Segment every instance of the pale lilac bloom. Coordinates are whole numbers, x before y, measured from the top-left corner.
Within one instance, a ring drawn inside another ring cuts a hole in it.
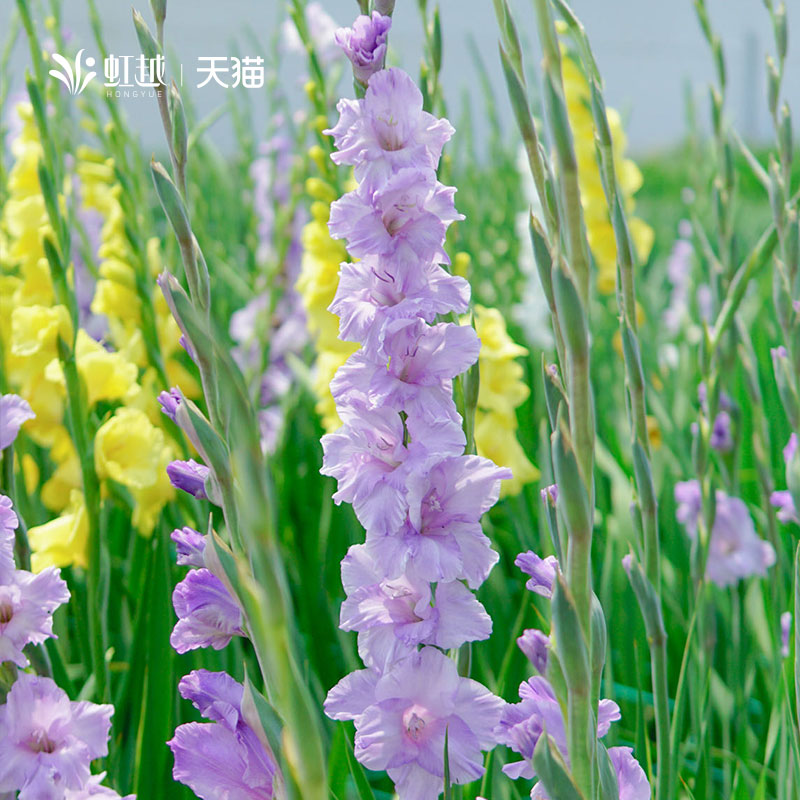
[[[558,488],[557,484],[552,484],[540,490],[540,496],[543,504],[548,505],[553,508],[555,508],[558,498]]]
[[[634,757],[632,747],[613,747],[608,749],[608,754],[615,769],[619,791],[619,800],[651,800],[651,788],[644,770]]]
[[[176,460],[167,465],[166,471],[172,485],[177,488],[199,499],[208,499],[205,486],[205,482],[210,472],[209,468],[190,459],[188,461]]]
[[[781,656],[784,658],[788,658],[790,651],[790,638],[792,622],[792,613],[788,611],[782,613],[780,618],[781,636]]]
[[[696,297],[699,313],[702,321],[710,324],[713,319],[713,294],[710,286],[706,284],[702,284],[697,287]]]
[[[76,302],[78,307],[80,327],[87,331],[91,337],[101,342],[108,332],[108,321],[104,315],[92,313],[91,306],[95,291],[96,281],[91,269],[84,259],[84,254],[79,244],[82,237],[75,236],[71,250],[73,266],[73,282]],[[70,154],[66,154],[67,168],[71,174],[75,215],[84,232],[88,249],[92,257],[97,254],[102,243],[102,231],[106,220],[96,208],[84,206],[82,181],[74,168],[74,157]]]
[[[349,253],[359,258],[369,255],[392,259],[411,268],[419,262],[449,263],[449,258],[443,248],[447,228],[451,222],[464,217],[455,211],[453,196],[456,189],[440,184],[433,169],[404,168],[398,171],[372,193],[363,185],[332,203],[328,225],[332,239],[346,239]]]
[[[340,338],[346,341],[360,342],[368,354],[375,355],[382,346],[386,325],[393,320],[419,318],[431,323],[438,314],[445,314],[452,311],[458,314],[465,313],[468,308],[470,289],[466,279],[448,274],[441,266],[430,262],[413,269],[405,269],[393,262],[367,256],[358,263],[342,263],[337,291],[329,310],[340,318]]]
[[[551,598],[559,566],[556,557],[551,555],[543,559],[531,550],[518,555],[515,561],[515,565],[531,577],[526,583],[527,589],[544,597]]]
[[[770,499],[771,505],[777,509],[776,516],[779,521],[786,524],[790,522],[800,522],[791,492],[787,490],[779,490],[771,492]]]
[[[783,455],[785,463],[788,464],[792,459],[798,448],[798,438],[796,434],[792,432],[786,445],[783,450]]]
[[[20,800],[63,797],[66,790],[82,790],[90,780],[90,762],[106,756],[113,706],[107,704],[99,705],[89,702],[73,702],[51,679],[20,672],[0,710],[0,792],[20,792]]]
[[[550,647],[550,638],[542,632],[536,629],[526,629],[521,636],[517,638],[517,645],[533,666],[540,675],[544,675],[546,671],[549,651]]]
[[[340,57],[341,52],[335,41],[335,34],[338,28],[337,24],[325,10],[323,4],[315,0],[305,6],[305,18],[311,40],[318,58],[324,66]],[[303,56],[307,55],[305,47],[292,20],[286,20],[281,27],[282,42],[287,51]]]
[[[176,422],[176,416],[177,410],[182,401],[181,393],[179,389],[174,387],[166,391],[161,391],[157,398],[161,410],[171,421]]]
[[[192,361],[196,363],[196,356],[193,348],[191,344],[186,335],[187,334],[182,334],[179,339],[179,344],[185,351]]]
[[[52,629],[52,616],[57,607],[67,602],[70,596],[66,583],[61,579],[59,570],[53,567],[46,568],[37,574],[14,568],[13,547],[18,520],[9,498],[0,494],[0,664],[9,661],[24,669],[29,662],[22,649],[29,644],[39,644],[51,637],[55,638]]]
[[[785,490],[771,492],[770,503],[778,509],[776,516],[783,523],[796,522],[800,525],[800,518],[797,513],[793,497],[790,491]],[[796,434],[792,432],[786,445],[783,450],[783,456],[787,467],[794,457],[798,446],[798,439]]]
[[[0,585],[10,580],[15,570],[13,551],[15,539],[15,532],[19,524],[18,518],[9,497],[0,494]]]
[[[686,527],[688,533],[693,536],[696,531],[697,520],[702,509],[702,497],[699,483],[696,479],[677,483],[674,491],[675,499],[678,504],[676,512],[676,519]]]
[[[36,416],[27,401],[15,394],[0,395],[0,451],[9,446],[16,438],[22,425],[28,420],[32,419]]]
[[[731,428],[731,418],[727,411],[723,410],[717,414],[712,427],[709,444],[712,448],[720,452],[729,452],[733,447],[734,443]]]
[[[667,276],[672,287],[669,304],[663,315],[664,324],[670,335],[674,336],[680,329],[689,311],[689,287],[693,249],[691,243],[680,237],[675,243],[669,257],[667,268]]]
[[[189,699],[202,715],[213,723],[189,723],[178,727],[172,740],[167,743],[174,755],[173,778],[189,786],[196,795],[204,800],[215,800],[222,797],[232,800],[270,800],[273,796],[273,789],[277,768],[272,754],[267,751],[256,734],[246,723],[241,711],[243,687],[224,672],[210,672],[202,669],[191,672],[180,681],[179,692],[185,699]]]
[[[427,169],[436,170],[444,144],[451,138],[454,129],[446,119],[439,119],[423,110],[423,100],[421,92],[409,75],[400,69],[391,68],[375,73],[371,78],[364,98],[356,100],[341,99],[337,106],[340,117],[335,127],[324,132],[333,136],[337,151],[330,156],[336,164],[346,164],[354,167],[355,178],[371,191],[384,183],[392,174],[404,168]]]
[[[702,409],[707,412],[707,408],[708,390],[705,381],[702,381],[698,384],[697,391],[698,400]],[[733,407],[733,401],[724,391],[720,391],[718,400],[720,409],[724,411],[730,411]]]
[[[729,496],[717,489],[715,517],[710,539],[706,570],[706,577],[721,587],[729,586],[750,575],[764,576],[768,568],[775,563],[775,552],[771,544],[763,540],[757,535],[754,524],[746,505],[741,499]],[[686,527],[690,537],[695,538],[701,508],[699,484],[696,480],[677,484],[675,490],[676,498],[679,502],[677,517]]]
[[[465,439],[461,426],[449,420],[444,420],[428,425],[409,418],[407,430],[411,440],[405,446],[403,422],[396,411],[386,408],[372,409],[361,399],[353,398],[349,404],[338,409],[344,425],[336,432],[322,436],[323,456],[322,474],[336,477],[339,487],[333,498],[338,505],[343,501],[351,503],[359,520],[366,530],[375,534],[391,534],[403,524],[408,512],[407,483],[410,476],[430,462],[434,456],[455,455],[464,451]]]
[[[229,327],[229,336],[237,343],[231,352],[234,359],[242,370],[256,368],[260,363],[262,346],[257,334],[259,327],[259,319],[266,320],[270,305],[270,298],[268,292],[262,292],[254,297],[243,307],[234,312],[231,316]],[[265,330],[266,324],[262,323],[261,327]]]
[[[494,731],[498,743],[503,744],[522,756],[524,760],[506,764],[502,771],[512,779],[523,778],[530,779],[536,776],[531,762],[536,744],[545,729],[563,756],[567,758],[567,745],[566,732],[561,707],[549,682],[543,677],[535,676],[520,684],[519,693],[521,702],[514,704],[505,704],[501,717]],[[621,716],[618,705],[611,700],[601,699],[598,708],[597,735],[600,739],[607,733],[612,722],[619,720]]]
[[[443,789],[445,732],[448,736],[448,751],[451,783],[464,784],[479,778],[484,772],[481,749],[491,749],[495,743],[493,731],[499,720],[503,702],[474,680],[459,676],[454,662],[435,648],[425,647],[419,652],[401,661],[389,672],[381,676],[369,669],[349,674],[330,691],[325,702],[325,712],[335,720],[352,719],[356,725],[355,756],[368,769],[387,771],[400,797],[418,800],[437,800]]]
[[[293,153],[293,139],[286,128],[285,120],[282,114],[275,114],[271,121],[271,128],[278,130],[271,138],[259,144],[259,154],[250,167],[250,176],[253,182],[252,204],[257,218],[258,247],[256,255],[258,262],[268,262],[276,257],[274,242],[276,215],[276,209],[287,204],[291,193],[291,185],[290,181]]]
[[[384,671],[400,658],[413,654],[419,644],[430,644],[446,649],[458,647],[466,642],[487,639],[492,631],[491,619],[472,593],[460,581],[438,582],[434,595],[430,583],[408,575],[387,579],[381,566],[374,561],[365,545],[352,545],[342,562],[342,581],[347,597],[341,607],[340,629],[359,631],[358,643],[359,653],[366,666]]]
[[[377,362],[362,350],[354,353],[337,372],[331,384],[331,391],[337,404],[347,404],[353,393],[365,397],[369,408],[390,408],[396,411],[405,411],[410,418],[449,419],[460,422],[452,395],[452,378],[466,371],[478,358],[480,342],[473,328],[450,323],[441,323],[431,326],[418,318],[410,320],[396,320],[386,325],[384,339]]]
[[[242,612],[236,602],[220,579],[206,568],[192,569],[175,588],[172,599],[175,612],[179,619],[170,637],[171,646],[179,653],[203,647],[213,647],[216,651],[226,646],[235,635],[244,636]]]
[[[352,28],[339,28],[335,34],[335,41],[341,47],[353,66],[354,75],[357,81],[366,85],[372,75],[383,68],[387,45],[387,34],[391,27],[391,17],[382,15],[377,11],[373,11],[372,16],[361,15],[356,18]]]
[[[613,747],[606,750],[616,774],[619,800],[651,800],[652,795],[651,788],[644,770],[634,757],[632,747]],[[531,800],[551,800],[540,780],[534,787],[531,793]]]
[[[36,574],[23,570],[16,570],[9,582],[0,583],[0,662],[11,661],[19,667],[27,667],[29,662],[22,649],[29,644],[40,644],[48,638],[54,638],[52,616],[56,608],[68,601],[70,596],[66,583],[60,578],[59,569],[49,567]]]
[[[100,798],[100,800],[136,800],[135,795],[131,794],[122,797],[114,790],[101,784],[102,780],[106,777],[106,773],[105,772],[91,776],[85,786],[78,790],[70,789],[64,793],[64,800],[89,800],[89,798]]]
[[[177,554],[177,564],[182,566],[199,567],[204,567],[204,554],[206,543],[206,537],[190,527],[186,526],[172,531],[171,536],[172,541],[176,544]]]
[[[788,351],[785,346],[779,345],[778,347],[770,349],[771,355],[774,361],[779,360],[788,359]]]
[[[287,231],[276,232],[276,210],[289,204],[291,189],[290,183],[293,139],[286,132],[279,132],[260,145],[260,156],[252,163],[250,173],[253,180],[253,206],[258,222],[258,243],[257,258],[260,262],[274,262],[279,256],[275,248],[276,235],[289,234],[290,240],[268,292],[262,292],[232,315],[229,328],[230,337],[237,343],[231,353],[244,373],[256,371],[259,401],[258,418],[262,451],[266,454],[274,452],[283,429],[285,416],[282,401],[294,383],[294,373],[286,356],[301,353],[308,340],[306,318],[300,296],[294,287],[298,276],[302,251],[299,239],[299,227],[303,221],[303,213],[298,209],[287,224]],[[271,124],[280,128],[284,123],[282,115],[275,115]],[[264,362],[265,342],[269,343],[268,362]]]
[[[498,501],[501,480],[511,478],[510,471],[496,466],[492,461],[474,455],[464,456],[459,455],[439,460],[426,470],[417,472],[408,478],[408,516],[404,526],[392,535],[384,535],[367,528],[367,547],[377,562],[381,564],[390,578],[407,572],[430,582],[464,579],[473,590],[483,583],[499,557],[482,531],[480,517]]]

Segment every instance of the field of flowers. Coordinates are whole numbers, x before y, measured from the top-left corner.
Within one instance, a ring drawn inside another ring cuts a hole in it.
[[[206,800],[482,800],[796,800],[800,795],[800,550],[800,224],[792,120],[783,83],[789,37],[784,2],[752,3],[775,30],[764,73],[775,144],[748,147],[728,120],[726,49],[704,0],[693,1],[716,77],[700,104],[688,107],[686,140],[667,154],[633,163],[620,114],[605,105],[602,75],[586,32],[565,0],[533,0],[535,28],[521,35],[508,0],[494,0],[498,51],[471,53],[483,80],[462,110],[447,109],[440,78],[451,40],[434,1],[358,0],[348,27],[338,28],[320,3],[289,0],[283,28],[257,30],[265,61],[238,64],[235,80],[269,99],[267,130],[254,124],[247,93],[231,91],[225,109],[237,136],[233,153],[220,153],[172,65],[168,0],[134,10],[136,84],[148,88],[163,124],[163,147],[150,160],[111,86],[127,85],[106,43],[95,0],[87,0],[95,41],[74,46],[59,3],[17,0],[0,65],[0,799],[199,798]],[[392,16],[421,14],[424,33],[414,54],[393,52]],[[485,67],[500,62],[513,115],[501,113]],[[25,84],[11,85],[9,56],[18,41],[27,43]],[[303,55],[302,95],[282,68],[288,49]],[[478,114],[489,133],[473,136]],[[520,41],[538,41],[536,57]]]

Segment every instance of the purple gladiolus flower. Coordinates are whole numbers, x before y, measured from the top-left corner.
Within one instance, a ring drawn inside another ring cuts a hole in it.
[[[517,643],[520,649],[540,675],[544,676],[546,671],[549,651],[550,647],[550,638],[540,631],[535,629],[526,629],[521,636],[517,638]]]
[[[790,652],[790,648],[789,644],[792,624],[792,613],[788,611],[782,613],[780,618],[781,636],[781,654],[783,658],[787,658]]]
[[[331,205],[329,228],[332,239],[347,239],[348,251],[359,258],[369,255],[395,259],[399,264],[412,265],[420,261],[425,262],[449,263],[449,258],[443,248],[447,228],[450,223],[464,217],[455,211],[453,196],[456,189],[439,184],[432,169],[404,168],[395,173],[372,193],[363,184],[356,190],[345,195]]]
[[[54,635],[52,629],[52,616],[56,608],[69,600],[70,594],[57,569],[49,567],[36,574],[23,570],[16,570],[10,581],[0,583],[0,662],[11,661],[19,667],[27,667],[29,662],[22,649],[28,644],[39,644]]]
[[[407,420],[407,430],[411,437],[410,445],[403,444],[406,430],[399,414],[391,409],[367,409],[366,404],[353,399],[350,406],[339,409],[344,425],[337,432],[321,437],[324,455],[321,473],[338,479],[338,490],[332,499],[338,504],[344,501],[352,503],[360,522],[367,530],[376,534],[388,534],[397,531],[403,523],[408,511],[407,482],[410,475],[430,461],[433,453],[455,455],[463,451],[465,440],[460,424],[447,420],[426,427],[411,419]]]
[[[677,504],[676,517],[679,522],[686,526],[687,532],[693,535],[696,530],[697,520],[702,509],[702,497],[699,482],[695,480],[676,483],[674,493]]]
[[[652,797],[651,788],[646,775],[638,761],[634,758],[632,748],[628,747],[611,747],[607,752],[616,774],[619,800],[648,800]],[[531,793],[531,800],[552,800],[540,781],[534,787]]]
[[[356,18],[352,28],[339,28],[335,34],[335,40],[351,62],[356,80],[365,85],[373,74],[382,69],[385,58],[387,35],[391,27],[391,18],[373,10],[372,16],[361,15]]]
[[[15,440],[21,427],[25,421],[32,419],[36,416],[27,401],[15,394],[0,395],[0,450],[5,449]]]
[[[323,4],[315,0],[305,6],[304,14],[309,34],[320,62],[324,66],[341,56],[341,52],[334,39],[338,27],[336,23],[325,10]],[[306,48],[297,31],[293,21],[286,19],[281,28],[282,44],[287,51],[306,56]]]
[[[734,443],[731,428],[731,418],[727,411],[722,410],[718,413],[714,421],[710,437],[710,446],[714,449],[720,452],[729,452],[733,447]]]
[[[192,723],[179,726],[172,740],[167,743],[174,755],[173,778],[189,786],[198,797],[208,800],[224,797],[251,800],[271,800],[277,769],[274,759],[244,720],[241,710],[243,687],[224,672],[211,672],[201,669],[192,672],[180,681],[179,690],[183,698],[189,699],[206,719],[212,720],[212,724]]]
[[[561,707],[551,686],[545,678],[536,676],[522,683],[519,689],[520,702],[515,704],[505,704],[500,720],[494,731],[497,741],[523,756],[523,760],[506,764],[502,771],[513,779],[521,777],[529,779],[535,776],[531,761],[536,744],[545,729],[563,756],[567,757],[567,737]],[[602,738],[608,732],[611,723],[621,718],[619,707],[612,700],[602,699],[598,705],[597,737]]]
[[[57,607],[68,601],[70,594],[65,583],[60,577],[59,570],[53,567],[46,568],[37,574],[15,568],[13,556],[14,532],[18,525],[18,520],[9,498],[0,494],[0,664],[9,660],[19,667],[27,667],[29,662],[22,649],[29,644],[39,644],[54,635],[52,631],[52,616]]]
[[[441,270],[447,226],[460,217],[453,204],[454,189],[438,183],[435,172],[443,146],[453,131],[448,122],[422,112],[422,93],[401,70],[384,70],[371,76],[364,100],[339,102],[340,120],[331,133],[338,149],[333,161],[352,165],[360,187],[331,205],[330,235],[347,241],[349,252],[361,261],[341,266],[339,289],[329,309],[340,316],[340,337],[363,345],[338,371],[330,386],[343,427],[323,438],[323,473],[338,478],[335,502],[349,501],[366,530],[366,544],[351,548],[341,567],[347,596],[341,610],[341,628],[359,631],[359,653],[369,668],[345,677],[327,696],[326,713],[336,719],[354,719],[356,727],[355,756],[370,769],[387,769],[400,797],[434,800],[443,789],[443,739],[448,733],[451,780],[461,784],[481,775],[481,750],[492,748],[492,720],[497,721],[502,702],[477,683],[459,678],[454,663],[439,651],[489,635],[491,621],[467,587],[478,588],[498,558],[481,530],[480,517],[498,500],[500,480],[512,476],[485,459],[464,455],[465,437],[452,395],[452,379],[477,361],[480,344],[472,328],[445,323],[434,324],[436,317],[467,308],[469,285]]]
[[[212,647],[217,650],[226,646],[234,635],[244,635],[242,612],[224,584],[207,568],[192,569],[173,591],[173,606],[179,619],[174,628],[169,641],[178,654],[202,647]]]
[[[412,474],[408,479],[408,517],[403,528],[392,535],[383,535],[371,529],[367,530],[367,546],[373,556],[388,572],[387,577],[393,578],[405,572],[431,582],[464,579],[473,590],[481,585],[499,558],[480,526],[480,518],[499,498],[500,480],[510,478],[510,471],[496,467],[490,460],[476,456],[455,456],[438,461],[425,471]]]
[[[451,311],[461,314],[467,311],[470,294],[469,284],[462,278],[450,275],[441,267],[431,262],[412,270],[401,269],[401,265],[367,256],[360,263],[342,263],[337,292],[329,310],[340,317],[340,339],[362,343],[365,352],[372,357],[381,349],[386,325],[394,320],[419,318],[431,323],[437,314],[445,314]]]
[[[205,487],[205,482],[210,472],[209,468],[190,459],[188,461],[176,460],[167,465],[166,471],[173,486],[199,499],[208,499]]]
[[[176,388],[172,388],[168,391],[162,391],[157,398],[163,413],[174,422],[176,421],[175,415],[181,402],[181,392]]]
[[[325,702],[325,712],[333,719],[352,719],[356,725],[355,756],[367,768],[387,771],[394,782],[399,796],[424,800],[436,800],[443,789],[443,760],[445,736],[447,731],[450,774],[452,783],[461,784],[480,778],[484,771],[481,749],[494,747],[493,731],[499,720],[503,702],[475,681],[459,676],[454,662],[434,648],[427,647],[397,663],[393,669],[382,676],[370,669],[349,674],[330,691]]]
[[[667,264],[667,276],[672,287],[669,304],[663,315],[663,319],[668,332],[673,336],[678,332],[689,310],[689,286],[691,274],[691,259],[694,251],[691,243],[683,238],[679,238],[674,245]]]
[[[385,339],[380,352],[380,363],[375,363],[363,350],[356,353],[340,368],[331,384],[331,391],[338,404],[347,404],[353,394],[365,397],[371,408],[383,407],[406,412],[410,418],[450,419],[456,422],[460,420],[452,396],[452,378],[468,369],[478,358],[480,342],[473,328],[444,322],[430,327],[421,319],[392,321],[385,327]]]
[[[357,100],[340,99],[337,108],[341,117],[336,126],[324,132],[333,136],[337,151],[331,156],[334,163],[353,165],[356,179],[370,191],[383,184],[393,173],[404,168],[424,170],[437,168],[444,144],[451,138],[454,129],[446,119],[439,119],[424,111],[422,94],[409,75],[396,67],[378,72],[370,78],[365,98]]]
[[[13,508],[10,498],[4,495],[0,495],[0,584],[6,583],[12,577],[15,567],[13,552],[15,537],[15,532],[19,524],[18,518]]]
[[[176,544],[177,554],[177,564],[182,566],[199,567],[204,567],[204,554],[206,543],[206,537],[190,527],[182,527],[184,528],[174,530],[171,534],[172,541]]]
[[[466,642],[487,639],[491,632],[491,619],[472,593],[459,581],[437,583],[435,597],[430,583],[405,575],[392,579],[385,578],[380,567],[371,557],[365,545],[352,545],[342,563],[342,580],[347,596],[341,608],[340,625],[341,629],[359,631],[359,654],[366,665],[382,672],[401,658],[415,653],[417,644],[432,644],[444,649],[455,648]]]
[[[793,497],[790,491],[786,490],[772,492],[769,503],[778,509],[776,516],[783,523],[795,522],[800,524],[800,516],[798,516]],[[787,468],[794,457],[798,446],[798,439],[795,433],[792,433],[786,445],[783,450],[783,455]]]
[[[543,504],[548,505],[555,508],[558,498],[558,488],[557,484],[553,484],[541,489],[540,494]]]
[[[61,797],[68,790],[83,790],[90,779],[90,764],[92,760],[106,756],[108,751],[107,745],[113,706],[73,701],[51,679],[20,672],[8,695],[5,705],[0,706],[0,792],[20,792],[20,798]]]
[[[796,434],[792,432],[786,445],[783,450],[783,455],[785,463],[788,464],[792,459],[798,448],[798,438]]]
[[[514,564],[531,577],[526,583],[526,589],[545,597],[552,598],[553,588],[559,566],[555,556],[549,556],[543,559],[531,551],[527,551],[518,555]]]
[[[131,794],[121,797],[117,792],[110,788],[101,784],[101,782],[105,777],[107,773],[101,773],[96,775],[91,776],[85,786],[78,790],[68,789],[64,795],[64,800],[88,800],[91,798],[98,798],[101,800],[136,800],[135,795]]]
[[[780,490],[778,491],[773,491],[770,496],[770,502],[772,506],[778,509],[776,515],[778,520],[783,523],[796,522],[800,522],[791,492],[787,490]]]
[[[706,576],[720,587],[731,585],[750,575],[765,575],[768,568],[775,563],[775,552],[772,546],[757,535],[752,519],[745,503],[739,498],[730,497],[717,489],[715,518],[712,530],[706,567]],[[677,517],[685,526],[690,537],[695,538],[701,505],[699,484],[696,480],[677,484],[675,490],[676,498],[679,502]]]
[[[68,789],[63,796],[65,800],[88,800],[91,798],[100,798],[100,800],[136,800],[136,796],[133,793],[122,797],[114,790],[101,784],[107,773],[99,773],[101,774],[91,776],[85,786],[77,790]]]
[[[608,754],[616,773],[619,792],[619,800],[651,800],[651,788],[646,775],[638,761],[634,758],[632,748],[626,747],[613,747],[608,749]]]

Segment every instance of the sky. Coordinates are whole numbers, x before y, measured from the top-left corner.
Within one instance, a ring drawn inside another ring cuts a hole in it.
[[[623,114],[631,150],[638,155],[664,149],[679,141],[686,131],[686,93],[698,98],[700,119],[708,118],[707,85],[712,76],[712,59],[701,36],[691,0],[573,0],[573,7],[587,29],[604,79],[607,103]],[[169,0],[166,33],[169,50],[184,67],[184,90],[190,91],[200,119],[227,105],[230,90],[211,84],[198,90],[197,59],[213,56],[267,56],[285,11],[285,0]],[[721,36],[725,48],[729,78],[728,115],[747,139],[765,140],[772,130],[766,108],[764,58],[772,46],[771,25],[761,0],[707,0],[713,25]],[[481,93],[469,40],[474,41],[488,69],[501,118],[513,126],[497,51],[497,29],[491,0],[440,0],[444,45],[442,83],[450,114],[457,122],[465,92],[471,96],[476,137],[480,142],[486,130]],[[397,0],[391,39],[391,61],[416,75],[423,47],[422,30],[417,0]],[[131,19],[130,4],[121,0],[97,0],[109,52],[136,56],[140,51]],[[120,97],[118,101],[131,124],[140,131],[146,149],[159,149],[162,136],[153,97]],[[63,0],[63,25],[71,34],[70,46],[101,62],[89,25],[86,0]],[[800,105],[800,48],[792,48],[792,29],[800,30],[800,1],[789,0],[790,53],[787,68],[786,97],[796,111]],[[531,0],[512,0],[530,69],[536,71],[539,59]],[[281,87],[297,109],[304,105],[301,89],[305,68],[304,58],[288,54],[281,70]],[[358,10],[355,0],[322,0],[322,5],[338,25],[350,24]],[[224,151],[236,146],[231,120],[224,114],[206,134]],[[28,59],[25,43],[19,40],[10,63],[12,85],[21,86]],[[266,130],[268,117],[265,92],[250,91],[258,129]],[[10,0],[0,0],[0,31],[5,31],[16,3]],[[146,19],[151,20],[148,0],[137,0]],[[342,92],[350,94],[353,88],[343,81]]]

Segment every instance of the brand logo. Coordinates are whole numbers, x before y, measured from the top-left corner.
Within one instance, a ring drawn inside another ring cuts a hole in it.
[[[58,53],[53,53],[52,58],[60,67],[60,69],[50,69],[49,74],[62,82],[73,96],[82,93],[90,81],[98,74],[94,71],[82,72],[82,58],[85,51],[81,49],[77,54],[73,65],[68,59]],[[91,56],[86,58],[85,65],[89,69],[95,65],[95,59]]]

